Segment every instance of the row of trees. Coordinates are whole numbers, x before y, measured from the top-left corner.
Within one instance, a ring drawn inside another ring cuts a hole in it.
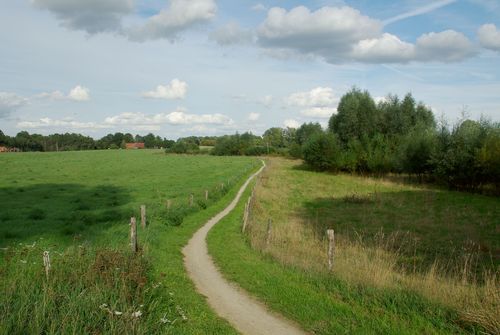
[[[368,92],[362,92],[354,88],[341,98],[337,113],[330,118],[328,130],[317,133],[308,139],[302,147],[304,161],[315,169],[364,173],[385,174],[390,172],[405,173],[444,183],[453,188],[466,189],[476,189],[488,185],[493,185],[498,192],[500,188],[500,124],[485,120],[475,121],[464,118],[451,126],[442,120],[438,125],[430,109],[421,103],[417,104],[409,93],[402,101],[395,96],[390,97],[385,101],[376,105]]]
[[[136,142],[144,142],[146,148],[166,148],[172,146],[176,142],[150,134],[145,136],[137,135],[134,136],[129,133],[122,133],[118,132],[114,134],[109,134],[97,140],[90,137],[75,133],[55,134],[45,136],[38,134],[30,134],[25,131],[21,131],[13,137],[7,136],[0,129],[0,145],[17,148],[23,151],[65,151],[125,148],[125,143]]]

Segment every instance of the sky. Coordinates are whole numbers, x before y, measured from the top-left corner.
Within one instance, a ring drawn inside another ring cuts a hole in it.
[[[172,139],[194,135],[218,135],[249,131],[259,135],[271,127],[296,127],[305,122],[318,122],[326,126],[342,95],[353,87],[368,90],[377,102],[392,93],[403,97],[408,92],[434,110],[436,117],[454,122],[464,115],[476,119],[482,116],[500,122],[500,0],[343,0],[289,1],[201,0],[0,0],[0,130],[11,136],[22,130],[42,134],[76,132],[97,138],[117,131],[138,134],[152,133]]]

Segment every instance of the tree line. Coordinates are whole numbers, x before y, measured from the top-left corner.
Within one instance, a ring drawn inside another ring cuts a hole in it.
[[[22,151],[66,151],[85,150],[114,149],[125,148],[125,143],[139,142],[144,143],[146,148],[166,148],[171,146],[176,142],[150,133],[144,136],[118,132],[113,134],[109,134],[101,138],[96,140],[91,137],[74,133],[54,134],[48,135],[30,134],[26,131],[22,131],[12,137],[5,135],[0,129],[0,146],[6,146],[20,149]]]
[[[212,152],[216,155],[247,155],[280,154],[303,159],[306,164],[313,169],[323,171],[341,171],[350,173],[384,175],[390,173],[402,173],[412,175],[421,180],[431,181],[445,184],[452,188],[473,190],[492,186],[496,192],[500,192],[500,124],[484,119],[476,121],[463,118],[451,126],[444,120],[437,122],[431,109],[408,94],[402,99],[395,95],[391,95],[377,104],[368,92],[353,88],[341,98],[336,112],[329,120],[327,129],[323,129],[319,123],[304,123],[297,129],[270,128],[260,138],[249,133],[219,137]]]

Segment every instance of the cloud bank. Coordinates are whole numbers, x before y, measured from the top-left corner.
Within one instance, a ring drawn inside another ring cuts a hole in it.
[[[330,63],[342,63],[352,61],[364,63],[407,63],[413,61],[426,62],[430,61],[441,62],[454,62],[463,60],[473,56],[476,52],[474,44],[462,33],[451,30],[440,32],[430,32],[419,37],[415,43],[407,42],[392,34],[383,32],[383,22],[364,15],[357,10],[347,6],[339,7],[323,7],[315,11],[311,11],[302,5],[288,11],[282,8],[275,7],[270,9],[265,20],[257,30],[258,42],[263,48],[276,52],[321,58]]]

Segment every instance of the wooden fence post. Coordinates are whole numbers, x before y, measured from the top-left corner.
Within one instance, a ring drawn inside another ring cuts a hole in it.
[[[333,269],[334,261],[335,241],[334,238],[334,230],[332,229],[328,229],[327,231],[328,241],[329,239],[328,250],[328,268],[330,272]]]
[[[205,200],[208,201],[208,190],[205,190]]]
[[[269,217],[268,222],[267,229],[266,246],[269,246],[271,237],[272,229],[272,221]]]
[[[146,227],[146,207],[145,205],[141,205],[140,207],[141,211],[141,227],[144,228]]]
[[[138,249],[137,242],[137,232],[136,219],[135,217],[131,217],[130,226],[130,230],[131,248],[133,253],[136,253]]]
[[[193,194],[190,195],[189,206],[192,207],[194,203],[194,198]]]
[[[245,209],[243,219],[243,225],[242,230],[243,234],[245,232],[248,218],[249,203],[247,203],[249,202],[245,203]]]
[[[43,261],[46,274],[47,281],[49,278],[49,273],[51,266],[50,260],[49,251],[44,251],[43,256]]]

